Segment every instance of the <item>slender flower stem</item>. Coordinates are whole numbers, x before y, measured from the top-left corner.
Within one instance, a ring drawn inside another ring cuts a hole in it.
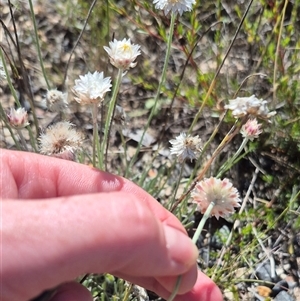
[[[147,131],[149,127],[153,117],[156,111],[157,106],[161,91],[162,88],[165,83],[166,74],[170,56],[172,43],[174,28],[177,13],[172,12],[171,15],[171,20],[168,38],[167,43],[167,47],[166,52],[163,69],[162,72],[161,77],[156,93],[154,100],[154,104],[152,108],[148,119],[146,124],[142,135],[136,151],[131,161],[129,166],[129,170],[130,170],[136,159],[138,155],[141,148],[142,142]]]
[[[122,77],[124,70],[120,69],[118,71],[117,79],[114,88],[112,98],[109,103],[109,106],[107,115],[107,119],[105,123],[104,132],[104,138],[101,147],[101,157],[99,163],[100,170],[101,169],[103,169],[104,163],[103,164],[104,154],[104,149],[105,151],[105,169],[107,169],[107,156],[109,141],[109,136],[111,128],[113,118],[116,105],[117,96],[119,91],[119,89],[122,79]]]
[[[22,146],[23,146],[24,150],[28,151],[28,149],[25,139],[21,130],[22,129],[17,129],[17,132],[20,138]]]
[[[92,113],[93,131],[93,140],[92,144],[93,152],[93,167],[96,167],[96,144],[98,140],[98,128],[97,119],[98,109],[98,105],[99,104],[95,103],[92,108]],[[98,159],[99,161],[99,158]]]
[[[6,64],[3,53],[2,48],[0,48],[0,55],[3,65],[4,70],[6,75],[6,79],[9,87],[10,89],[10,91],[13,96],[18,108],[21,108],[21,105],[18,98],[15,90],[11,81]]]
[[[33,8],[32,0],[29,0],[29,1],[31,16],[33,24],[35,37],[35,41],[37,49],[39,59],[43,75],[46,82],[46,84],[49,91],[51,88],[46,75],[45,69],[41,52],[41,48],[40,47],[38,34],[36,22],[35,16]]]
[[[226,162],[224,164],[221,168],[217,175],[217,178],[220,178],[224,172],[226,172],[233,164],[236,159],[240,154],[248,142],[249,140],[250,139],[246,137],[242,142],[239,148],[233,156],[232,158],[231,158]]]
[[[202,231],[206,221],[211,215],[211,211],[212,211],[215,204],[214,202],[211,202],[207,208],[199,224],[198,225],[196,230],[193,236],[192,241],[196,244]],[[177,294],[181,283],[182,277],[182,275],[179,275],[177,279],[174,290],[173,290],[171,295],[168,299],[167,301],[173,301]]]
[[[211,202],[207,208],[193,236],[192,241],[196,244],[202,231],[206,221],[211,215],[211,211],[212,211],[215,204],[214,202]]]
[[[180,180],[181,180],[184,168],[184,161],[181,165],[180,172],[179,176],[176,182],[176,187],[175,185],[174,193],[172,199],[170,203],[170,209],[172,208],[174,203],[175,203],[176,195],[180,184]]]

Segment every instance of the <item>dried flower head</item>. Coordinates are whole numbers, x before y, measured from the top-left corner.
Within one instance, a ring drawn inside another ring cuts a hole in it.
[[[9,115],[8,113],[7,116],[7,117],[11,126],[16,129],[20,129],[25,127],[28,125],[29,125],[28,119],[28,115],[25,109],[23,108],[18,108],[17,110],[11,107]]]
[[[234,188],[231,182],[226,178],[222,180],[212,177],[211,178],[203,180],[197,183],[194,189],[191,194],[194,203],[196,203],[200,212],[204,214],[207,208],[212,201],[214,206],[210,214],[219,219],[220,215],[223,218],[234,212],[234,207],[240,207],[240,201],[239,194],[236,188]]]
[[[104,49],[108,54],[109,55],[111,64],[117,68],[124,70],[135,67],[137,63],[133,61],[135,61],[137,57],[137,56],[141,54],[139,45],[131,44],[131,43],[130,39],[126,40],[125,38],[121,41],[119,41],[115,39],[111,42],[109,42],[109,47],[105,46],[104,45]]]
[[[75,95],[75,99],[78,103],[83,104],[89,104],[100,103],[104,98],[106,93],[110,90],[111,86],[111,81],[110,77],[104,78],[103,72],[99,73],[97,70],[93,74],[89,72],[83,76],[79,75],[80,79],[75,80],[75,86],[73,87],[73,91]]]
[[[233,116],[237,118],[242,117],[248,114],[259,117],[265,119],[267,119],[275,115],[276,111],[270,112],[266,105],[267,101],[260,99],[256,98],[255,95],[253,95],[249,97],[239,97],[235,99],[231,100],[229,100],[229,104],[224,107],[225,109],[229,109],[233,111],[232,112]]]
[[[59,122],[47,128],[45,132],[40,135],[39,139],[40,153],[44,154],[58,157],[66,159],[73,159],[75,150],[81,147],[83,139],[83,135],[74,129],[73,128],[74,125],[66,121],[62,121],[64,122]]]
[[[259,134],[260,134],[262,133],[261,128],[261,124],[258,123],[256,118],[254,119],[249,119],[242,127],[240,131],[240,132],[244,138],[247,138],[252,141],[256,138],[258,138]]]
[[[6,79],[6,73],[5,73],[2,61],[0,61],[0,82],[1,82]]]
[[[201,151],[201,140],[198,135],[194,137],[190,137],[190,135],[186,136],[185,132],[181,134],[174,139],[173,139],[169,141],[172,145],[170,149],[171,154],[177,155],[178,159],[181,163],[187,159],[190,159],[191,161],[197,157]]]
[[[192,6],[194,5],[196,1],[194,0],[154,0],[153,3],[155,4],[155,8],[157,9],[164,10],[165,15],[167,15],[171,10],[173,13],[177,13],[178,12],[181,16],[183,12],[190,11],[192,10]]]
[[[51,89],[53,90],[48,90],[46,96],[46,101],[47,107],[50,111],[55,112],[59,112],[67,108],[68,107],[67,94],[68,93],[64,93],[56,89]]]

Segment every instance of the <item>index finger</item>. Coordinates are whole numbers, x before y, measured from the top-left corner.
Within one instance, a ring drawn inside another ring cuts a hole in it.
[[[149,208],[161,221],[165,221],[169,224],[185,233],[187,232],[174,215],[161,206],[158,202],[142,189],[130,181],[122,177],[111,174],[89,166],[73,162],[28,152],[12,151],[0,149],[1,175],[1,187],[0,196],[4,199],[37,199],[76,195],[103,192],[116,192],[120,191],[134,194],[141,202],[146,202]]]

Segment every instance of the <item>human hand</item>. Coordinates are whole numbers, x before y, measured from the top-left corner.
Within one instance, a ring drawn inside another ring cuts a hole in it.
[[[178,275],[183,275],[181,284],[176,301],[221,301],[222,297],[218,288],[211,280],[197,269],[196,260],[198,252],[180,222],[147,193],[126,179],[80,164],[35,154],[4,150],[0,150],[1,164],[1,188],[0,192],[2,203],[2,266],[1,270],[2,288],[1,296],[3,301],[23,301],[34,297],[44,290],[58,286],[56,294],[52,297],[51,301],[61,301],[70,300],[74,301],[93,300],[88,291],[79,284],[71,281],[80,275],[88,273],[109,273],[151,290],[166,299],[170,296]]]

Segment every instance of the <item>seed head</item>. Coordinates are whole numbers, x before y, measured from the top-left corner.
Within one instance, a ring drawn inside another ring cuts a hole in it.
[[[68,107],[67,94],[55,89],[51,89],[53,90],[48,90],[46,96],[46,101],[47,107],[50,111],[55,112],[59,112],[67,108]]]
[[[59,122],[47,128],[45,132],[40,135],[39,139],[40,153],[47,155],[58,157],[66,159],[73,159],[75,150],[81,147],[83,139],[83,135],[71,127],[75,126],[68,121],[62,121],[64,122]]]
[[[190,159],[191,161],[197,158],[201,151],[201,140],[198,135],[193,137],[187,136],[186,137],[186,133],[181,133],[181,134],[174,139],[173,139],[169,141],[172,145],[170,149],[171,154],[177,155],[178,159],[180,163],[184,162],[186,159]]]
[[[240,201],[239,194],[236,188],[234,188],[231,182],[226,178],[222,180],[212,177],[211,178],[203,180],[197,183],[194,189],[191,194],[192,202],[197,204],[200,212],[204,214],[207,208],[212,201],[214,204],[211,214],[212,215],[219,219],[220,215],[223,218],[234,212],[234,207],[240,207]]]

